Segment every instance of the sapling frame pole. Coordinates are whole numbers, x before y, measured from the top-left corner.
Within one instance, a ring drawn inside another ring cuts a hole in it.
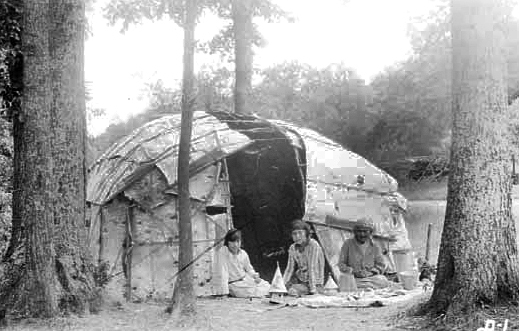
[[[98,265],[102,265],[101,264],[103,260],[105,244],[103,236],[103,232],[105,225],[105,215],[103,210],[104,206],[100,206],[99,209],[99,223],[100,221],[99,230],[99,240],[98,261]]]
[[[125,244],[126,266],[127,283],[126,294],[126,300],[130,303],[132,296],[132,259],[133,251],[132,253],[133,245],[133,232],[134,222],[133,203],[129,205],[127,210],[126,227],[126,246]]]
[[[430,253],[430,239],[431,235],[432,225],[430,222],[428,225],[426,241],[426,246],[425,258],[429,263]]]

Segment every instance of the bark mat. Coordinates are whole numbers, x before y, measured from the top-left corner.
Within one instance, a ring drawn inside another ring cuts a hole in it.
[[[293,304],[313,308],[348,308],[371,307],[379,307],[391,305],[407,301],[424,293],[424,289],[421,287],[417,287],[413,290],[393,289],[383,289],[372,291],[362,291],[350,293],[339,293],[335,295],[321,295],[309,296],[297,299]]]

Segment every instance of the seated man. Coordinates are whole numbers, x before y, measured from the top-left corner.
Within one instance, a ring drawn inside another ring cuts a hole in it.
[[[314,294],[322,291],[324,280],[324,255],[321,248],[315,239],[310,238],[310,228],[306,223],[300,220],[297,220],[292,223],[292,238],[294,242],[289,249],[288,263],[283,276],[284,281],[288,290],[288,294],[294,296],[299,296],[309,294]]]
[[[386,266],[384,260],[381,249],[374,244],[371,237],[373,232],[373,226],[369,219],[362,218],[358,220],[353,229],[354,237],[345,241],[341,249],[338,266],[341,272],[346,273],[353,273],[358,288],[381,288],[389,286],[389,282],[383,274],[386,270]]]
[[[270,284],[264,280],[262,280],[252,266],[248,255],[241,247],[241,232],[236,229],[229,230],[224,239],[224,246],[222,246],[216,255],[215,268],[215,273],[213,276],[213,281],[222,293],[235,297],[247,298],[252,297],[263,297],[269,294]]]

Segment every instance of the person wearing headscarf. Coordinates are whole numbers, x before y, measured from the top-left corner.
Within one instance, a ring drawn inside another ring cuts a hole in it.
[[[317,241],[310,237],[310,229],[308,225],[301,220],[295,220],[292,224],[292,229],[291,233],[294,243],[289,247],[288,256],[288,262],[283,277],[289,295],[298,296],[309,294],[314,294],[322,292],[324,281],[324,266],[325,264],[323,251]]]
[[[346,273],[353,274],[355,278],[358,288],[383,288],[389,285],[387,278],[383,275],[387,268],[380,248],[373,243],[372,236],[374,228],[370,219],[362,218],[358,220],[353,229],[354,237],[346,240],[341,249],[338,266],[341,272]]]
[[[222,294],[230,294],[228,296],[245,298],[256,297],[263,297],[269,294],[270,284],[266,281],[261,279],[251,264],[248,254],[241,247],[241,232],[236,229],[230,229],[227,233],[224,239],[224,246],[220,248],[216,256],[215,268],[213,277],[213,281],[217,284]]]

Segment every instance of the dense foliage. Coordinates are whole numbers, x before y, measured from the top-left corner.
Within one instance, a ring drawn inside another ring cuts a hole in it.
[[[4,117],[10,118],[15,108],[19,105],[22,85],[21,77],[22,62],[20,50],[21,46],[20,32],[21,10],[21,1],[15,0],[0,0],[0,95],[1,101],[0,110],[0,115]]]
[[[5,249],[9,239],[11,220],[12,178],[13,169],[12,166],[13,150],[12,129],[12,118],[20,104],[20,100],[22,85],[21,77],[22,61],[20,50],[21,45],[20,36],[21,6],[21,1],[17,0],[1,0],[0,3],[0,256]]]
[[[11,223],[12,179],[12,159],[13,145],[11,135],[11,123],[0,117],[0,199],[0,256],[4,251],[9,240]]]

